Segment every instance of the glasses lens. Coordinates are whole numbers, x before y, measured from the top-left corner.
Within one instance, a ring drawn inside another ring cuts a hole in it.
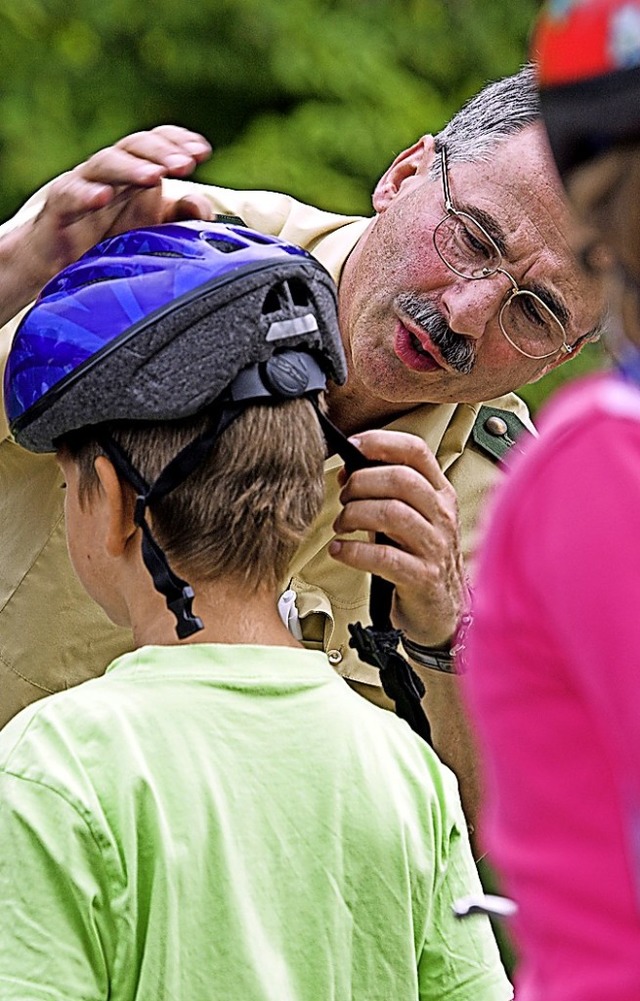
[[[500,315],[500,323],[504,334],[514,346],[530,357],[539,358],[551,355],[560,349],[565,342],[565,332],[560,322],[540,298],[533,293],[525,290],[517,290],[512,294],[502,308]]]
[[[468,214],[461,212],[450,212],[437,226],[433,236],[436,249],[446,265],[452,270],[463,277],[475,279],[486,277],[494,273],[501,263],[501,255],[495,243],[486,231]]]

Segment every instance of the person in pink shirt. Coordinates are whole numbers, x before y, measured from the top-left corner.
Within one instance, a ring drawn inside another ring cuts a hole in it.
[[[486,796],[482,837],[507,893],[519,904],[513,926],[520,956],[516,981],[517,1001],[638,1001],[640,997],[640,0],[567,0],[546,5],[535,38],[543,112],[556,162],[581,221],[574,244],[588,271],[610,273],[612,305],[611,346],[615,361],[609,373],[577,383],[556,398],[540,420],[541,434],[513,463],[506,483],[495,499],[476,583],[473,623],[465,639],[466,687],[484,761]]]

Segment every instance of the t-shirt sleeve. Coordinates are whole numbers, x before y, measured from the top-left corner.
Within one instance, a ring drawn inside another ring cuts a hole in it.
[[[472,855],[462,811],[458,803],[453,823],[448,826],[447,842],[442,853],[439,877],[436,882],[424,944],[419,960],[419,1001],[509,1001],[513,996],[513,990],[505,974],[494,935],[488,919],[482,915],[475,915],[461,920],[454,916],[453,903],[463,896],[482,893],[482,888]]]
[[[59,793],[39,783],[4,772],[0,777],[0,996],[7,1001],[45,1001],[78,999],[96,1001],[109,997],[109,963],[115,937],[111,932],[100,847],[86,821]]]

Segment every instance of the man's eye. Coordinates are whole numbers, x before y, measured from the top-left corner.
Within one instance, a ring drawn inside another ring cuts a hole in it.
[[[545,326],[547,319],[537,301],[531,295],[521,295],[517,297],[520,308],[527,322],[540,327]]]
[[[470,251],[476,255],[482,256],[488,259],[493,256],[493,248],[475,232],[468,227],[461,225],[461,232],[463,239]]]

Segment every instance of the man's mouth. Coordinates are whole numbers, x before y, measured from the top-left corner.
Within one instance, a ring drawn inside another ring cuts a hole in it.
[[[411,293],[403,293],[395,300],[397,323],[394,341],[394,349],[397,356],[407,367],[417,371],[433,371],[440,370],[455,374],[470,374],[475,364],[475,346],[471,340],[451,330],[436,305],[429,300]]]
[[[417,352],[426,356],[431,356],[422,345],[420,341],[417,336],[410,331],[408,331],[410,341],[413,347]]]
[[[440,357],[439,353],[425,333],[420,337],[405,325],[403,321],[399,321],[397,325],[394,340],[394,350],[396,355],[404,365],[412,370],[421,372],[443,370],[445,367]]]

